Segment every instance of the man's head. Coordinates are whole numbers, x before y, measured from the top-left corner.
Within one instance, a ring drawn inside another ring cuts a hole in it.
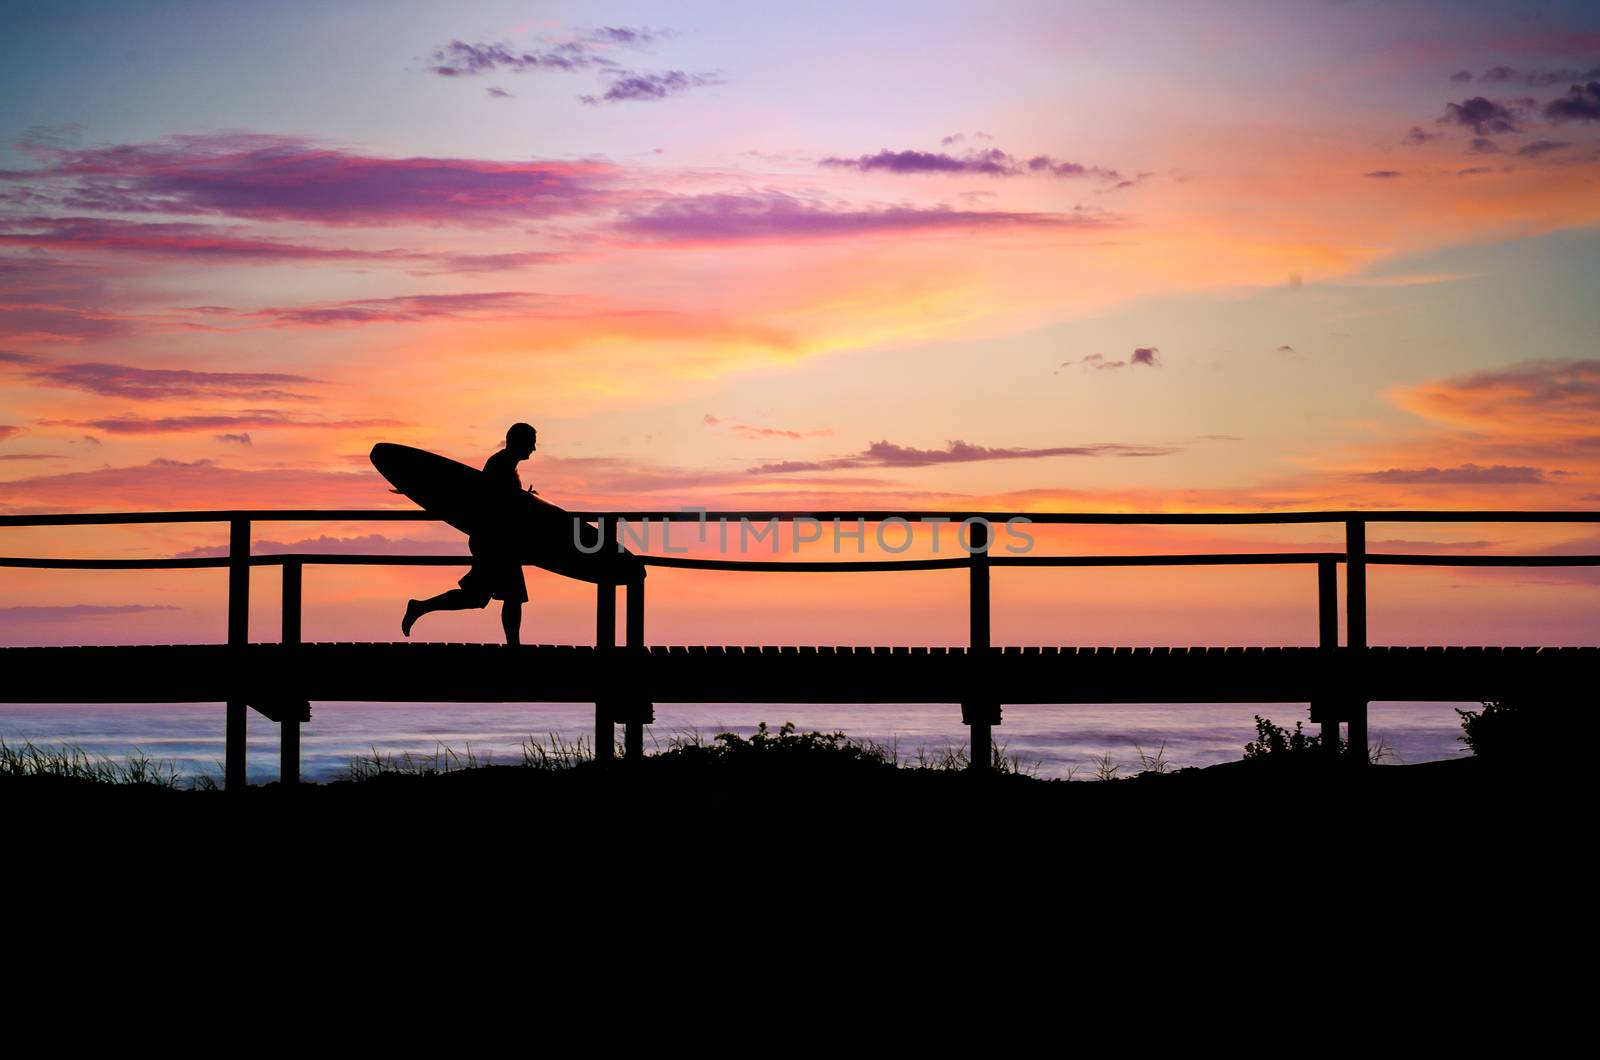
[[[524,459],[536,450],[536,443],[537,437],[535,428],[526,423],[516,423],[508,429],[506,437],[506,449],[519,459]]]

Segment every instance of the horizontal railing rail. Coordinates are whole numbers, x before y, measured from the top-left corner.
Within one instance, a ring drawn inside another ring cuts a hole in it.
[[[1345,563],[1347,558],[1343,552],[1309,552],[1301,553],[1252,553],[1038,556],[990,556],[988,564],[997,567],[1086,567],[1275,565]],[[727,560],[645,554],[638,557],[644,565],[699,570],[796,572],[850,572],[921,571],[965,569],[972,565],[969,558],[890,560],[788,561]],[[1465,555],[1369,553],[1365,560],[1370,565],[1526,567],[1600,566],[1600,555]],[[468,566],[474,561],[470,555],[348,553],[274,553],[249,556],[249,566],[279,566],[293,561],[307,565]],[[109,559],[37,557],[0,557],[0,567],[47,569],[212,569],[229,567],[233,562],[228,556],[139,559]]]
[[[981,519],[997,525],[1016,518],[1047,525],[1133,525],[1228,525],[1375,522],[1489,522],[1522,523],[1600,522],[1600,511],[1554,510],[1346,510],[1228,513],[1112,513],[916,510],[775,510],[767,511],[682,509],[626,511],[573,511],[568,514],[585,521],[627,519],[661,522],[738,521],[763,522],[805,519],[877,522],[942,520],[953,522]],[[0,515],[0,527],[251,521],[440,521],[436,515],[415,509],[239,509],[227,510],[102,513],[49,513]]]

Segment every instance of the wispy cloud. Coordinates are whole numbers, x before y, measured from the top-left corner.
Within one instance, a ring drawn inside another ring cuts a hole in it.
[[[404,261],[420,256],[399,250],[360,250],[348,248],[323,248],[249,236],[238,228],[186,222],[140,222],[76,216],[16,219],[0,230],[0,244],[15,245],[63,250],[135,253],[143,256],[244,261]]]
[[[81,362],[34,367],[22,374],[23,378],[36,385],[76,390],[107,396],[144,400],[207,397],[223,397],[247,400],[306,400],[307,395],[283,389],[288,386],[315,385],[319,380],[295,374],[250,372],[212,372],[181,369],[158,369],[99,362]]]
[[[0,442],[22,433],[23,429],[22,427],[15,425],[0,424]]]
[[[269,497],[275,505],[313,507],[395,506],[396,500],[378,475],[369,469],[359,473],[296,468],[238,469],[206,461],[155,460],[145,464],[102,468],[0,481],[0,507],[14,512],[74,510],[97,511],[254,507]]]
[[[1460,103],[1448,102],[1445,113],[1437,121],[1442,124],[1453,124],[1469,128],[1480,136],[1499,133],[1512,133],[1520,131],[1520,118],[1517,104],[1493,101],[1485,97],[1480,96],[1467,99]]]
[[[1562,124],[1569,121],[1588,123],[1600,120],[1600,81],[1591,81],[1582,85],[1573,85],[1565,96],[1553,100],[1546,104],[1544,111],[1546,118],[1554,124]]]
[[[430,71],[440,76],[452,78],[498,72],[522,73],[532,71],[572,72],[594,68],[614,67],[616,62],[595,52],[586,41],[572,40],[544,48],[518,49],[507,43],[470,43],[455,40],[434,50],[430,56]]]
[[[667,199],[646,212],[626,214],[614,227],[623,234],[664,242],[729,242],[768,239],[849,237],[891,232],[951,229],[1093,229],[1114,227],[1117,219],[1093,210],[1065,214],[959,210],[946,207],[895,206],[859,208],[826,205],[772,190],[760,193],[695,195]]]
[[[367,534],[348,537],[323,535],[288,542],[269,539],[252,541],[251,549],[254,554],[262,555],[302,553],[404,555],[461,554],[464,542],[442,538],[391,538],[381,534]],[[176,553],[175,558],[214,558],[229,555],[229,548],[225,545],[193,548]]]
[[[882,149],[876,153],[852,158],[832,156],[823,158],[818,164],[824,167],[854,169],[863,172],[883,172],[897,174],[979,175],[993,177],[1011,177],[1039,175],[1061,178],[1091,177],[1109,181],[1119,181],[1123,178],[1116,170],[1038,155],[1023,161],[995,147],[955,156],[944,152]]]
[[[1449,485],[1486,485],[1535,484],[1547,482],[1544,471],[1536,467],[1498,465],[1488,466],[1466,463],[1456,467],[1396,468],[1358,474],[1362,480],[1383,484],[1420,485],[1436,484]]]
[[[1542,87],[1588,81],[1600,78],[1600,66],[1587,69],[1569,68],[1537,71],[1521,70],[1505,65],[1500,65],[1488,69],[1477,78],[1482,83],[1513,83],[1536,87]],[[1461,80],[1471,80],[1470,74]]]
[[[499,291],[427,295],[414,295],[263,308],[256,310],[236,310],[225,307],[202,307],[209,315],[243,320],[264,319],[274,326],[326,326],[413,322],[437,319],[501,319],[522,316],[553,303],[552,297],[528,292]]]
[[[604,75],[610,83],[602,95],[580,95],[581,103],[592,106],[634,101],[657,101],[686,92],[692,88],[717,86],[725,83],[719,74],[711,73],[688,73],[677,69],[661,72],[635,71],[607,71]]]
[[[1109,443],[1043,448],[994,448],[953,440],[942,450],[920,449],[883,441],[873,442],[861,454],[818,461],[786,461],[761,465],[750,469],[751,474],[781,474],[824,471],[863,467],[906,468],[1000,460],[1035,459],[1066,456],[1077,457],[1154,457],[1170,455],[1181,451],[1178,447]]]
[[[1573,146],[1570,142],[1558,141],[1540,140],[1531,142],[1518,149],[1517,154],[1523,156],[1535,158]]]
[[[293,137],[242,133],[217,133],[92,149],[51,151],[37,170],[0,170],[0,181],[51,188],[50,195],[64,207],[125,213],[214,214],[262,220],[299,220],[334,225],[373,225],[403,223],[485,225],[513,218],[538,218],[592,209],[607,199],[600,184],[615,172],[612,166],[595,162],[510,162],[426,157],[392,158],[362,154]]]
[[[11,623],[70,622],[82,620],[152,612],[174,612],[182,609],[171,605],[148,604],[106,605],[74,604],[54,606],[16,606],[0,607],[0,622]]]
[[[248,409],[230,413],[181,415],[152,418],[129,416],[79,420],[69,419],[41,419],[40,426],[91,427],[108,434],[136,435],[219,431],[230,428],[281,429],[347,429],[398,426],[402,421],[383,418],[332,420],[318,419],[271,409]]]
[[[1153,347],[1140,347],[1134,349],[1131,355],[1126,359],[1113,360],[1101,353],[1090,354],[1080,359],[1071,359],[1061,362],[1057,370],[1068,368],[1075,364],[1085,370],[1102,371],[1118,369],[1131,366],[1142,366],[1152,368],[1160,368],[1160,349]]]

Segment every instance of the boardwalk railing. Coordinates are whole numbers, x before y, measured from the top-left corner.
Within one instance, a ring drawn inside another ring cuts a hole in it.
[[[1322,688],[1306,698],[1329,748],[1337,747],[1343,721],[1350,746],[1366,747],[1369,662],[1367,623],[1367,568],[1372,565],[1537,567],[1600,566],[1598,555],[1485,555],[1369,554],[1366,527],[1374,523],[1598,523],[1600,511],[1337,511],[1257,513],[1040,513],[949,511],[688,511],[574,512],[574,517],[610,527],[712,521],[849,523],[853,526],[891,521],[963,524],[968,545],[959,557],[903,560],[732,560],[673,555],[642,555],[645,565],[709,571],[868,572],[967,569],[969,573],[969,661],[1018,658],[1019,649],[994,649],[991,642],[990,570],[994,568],[1261,565],[1315,565],[1318,572],[1318,665],[1297,687]],[[309,718],[309,701],[293,690],[266,695],[248,685],[260,668],[246,666],[251,566],[282,566],[281,646],[271,665],[284,672],[311,658],[309,649],[359,646],[309,646],[301,652],[302,585],[306,565],[469,565],[464,556],[302,553],[253,555],[252,526],[264,522],[438,521],[433,515],[415,510],[264,510],[0,515],[0,527],[119,525],[163,523],[228,523],[227,556],[161,559],[90,559],[0,556],[0,567],[102,570],[228,568],[227,648],[232,673],[226,702],[225,781],[230,788],[244,786],[246,713],[252,707],[281,725],[282,782],[295,783],[299,776],[299,725]],[[1037,525],[1342,525],[1345,551],[1142,555],[999,555],[991,553],[990,527],[1018,519]],[[624,756],[642,756],[644,726],[653,721],[653,701],[640,697],[654,686],[636,674],[628,683],[609,676],[623,660],[645,660],[643,582],[627,585],[625,644],[615,644],[616,586],[598,586],[594,657],[602,665],[581,670],[577,685],[588,687],[596,707],[595,751],[609,759],[618,722],[624,725]],[[1041,699],[1038,689],[995,680],[993,668],[966,668],[957,683],[975,767],[987,766],[1004,694],[1023,702],[1096,701],[1069,698]],[[30,660],[0,693],[6,701],[75,701],[51,682],[62,668],[49,649],[5,648],[8,661]],[[793,700],[854,702],[861,689],[800,689],[784,683]],[[697,675],[738,666],[724,648],[696,656]],[[139,702],[180,694],[170,687],[132,688],[116,698]],[[1344,645],[1339,642],[1337,568],[1347,566]],[[947,649],[875,649],[909,662]],[[1260,687],[1260,695],[1277,695],[1287,686],[1277,676]],[[861,674],[864,649],[855,649],[856,661],[836,674]],[[500,684],[455,698],[495,697]],[[352,665],[348,656],[318,656],[322,664]],[[175,646],[204,661],[203,646]],[[694,688],[678,688],[673,699],[695,699]],[[909,698],[874,691],[872,702]],[[1183,698],[1204,698],[1191,686]],[[1183,670],[1185,682],[1202,671]]]

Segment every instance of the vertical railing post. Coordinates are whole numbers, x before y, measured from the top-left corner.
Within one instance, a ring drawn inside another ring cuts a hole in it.
[[[962,720],[969,727],[970,745],[969,767],[974,770],[988,770],[992,763],[992,726],[999,723],[1000,705],[989,698],[980,683],[987,681],[989,673],[988,658],[991,646],[989,528],[985,520],[970,522],[969,553],[969,670],[971,685],[968,699],[962,703]]]
[[[1366,686],[1367,638],[1367,576],[1365,519],[1349,519],[1346,524],[1346,603],[1347,647],[1350,660],[1350,694],[1348,706],[1348,746],[1355,762],[1366,763],[1368,750],[1368,728]]]
[[[247,724],[246,688],[243,682],[246,672],[245,653],[249,638],[248,626],[249,608],[251,529],[249,519],[233,518],[230,523],[228,582],[228,642],[231,656],[231,686],[226,704],[224,762],[224,782],[226,790],[239,791],[246,786]]]
[[[640,577],[626,584],[626,648],[630,657],[627,666],[628,673],[636,678],[642,673],[642,661],[635,657],[644,652],[645,611],[644,580]],[[643,731],[645,724],[653,720],[651,702],[629,695],[624,726],[624,758],[628,761],[637,761],[643,758]]]
[[[302,607],[303,563],[298,557],[284,560],[282,571],[281,642],[285,649],[284,666],[289,686],[298,696],[298,689],[293,676],[301,668],[297,650],[302,640]],[[298,785],[300,778],[300,737],[301,711],[299,702],[284,704],[280,718],[280,785]]]
[[[595,671],[596,681],[609,681],[614,675],[615,668],[610,657],[614,654],[616,635],[616,585],[602,582],[597,586],[596,637],[597,664]],[[594,753],[597,762],[603,763],[612,760],[615,736],[611,703],[601,691],[595,701]]]
[[[1322,661],[1324,698],[1312,701],[1311,712],[1314,720],[1320,721],[1322,749],[1329,754],[1337,755],[1340,737],[1339,697],[1327,695],[1335,669],[1330,662],[1339,645],[1337,576],[1338,562],[1333,559],[1322,559],[1317,562],[1318,582],[1318,634],[1319,648],[1324,657]]]

